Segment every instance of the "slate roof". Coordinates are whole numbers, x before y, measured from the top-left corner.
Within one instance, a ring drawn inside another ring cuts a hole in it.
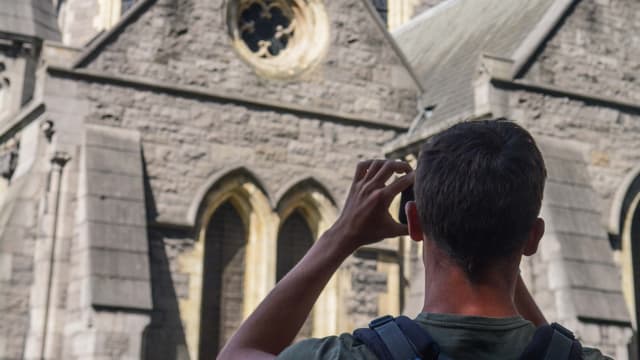
[[[0,33],[7,33],[24,37],[39,38],[45,40],[60,41],[60,34],[56,20],[57,16],[51,0],[0,0]]]
[[[395,30],[392,34],[416,73],[425,91],[423,98],[425,105],[436,105],[430,123],[449,119],[453,116],[467,117],[473,114],[474,100],[472,84],[479,60],[483,53],[503,58],[510,58],[548,11],[554,0],[448,0],[431,9]]]

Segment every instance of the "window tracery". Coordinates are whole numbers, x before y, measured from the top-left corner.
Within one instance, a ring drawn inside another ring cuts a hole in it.
[[[285,50],[291,37],[293,37],[296,23],[293,12],[286,2],[282,0],[260,0],[249,3],[246,3],[241,6],[238,26],[242,35],[242,38],[247,45],[257,56],[265,58],[279,55],[281,51]]]
[[[231,38],[236,49],[245,61],[254,67],[258,74],[268,77],[289,77],[297,75],[305,71],[320,61],[328,47],[329,31],[328,20],[322,0],[229,0],[227,11],[227,22]]]

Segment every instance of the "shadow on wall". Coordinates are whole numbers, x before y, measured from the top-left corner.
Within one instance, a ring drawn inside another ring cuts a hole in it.
[[[185,290],[189,284],[176,284],[171,275],[170,258],[167,252],[167,246],[171,249],[178,247],[180,243],[184,244],[186,239],[195,239],[192,231],[184,229],[180,230],[152,229],[148,229],[150,268],[153,305],[151,324],[145,329],[143,336],[142,353],[141,359],[155,360],[164,359],[190,360],[184,331],[180,316],[178,301],[179,288]],[[154,223],[157,215],[156,203],[149,180],[145,158],[143,153],[143,174],[148,223]]]
[[[176,283],[171,275],[169,258],[165,244],[170,248],[174,247],[171,243],[175,242],[175,247],[179,246],[178,243],[185,243],[185,239],[193,239],[191,232],[184,230],[159,230],[149,229],[150,248],[150,259],[153,301],[152,321],[145,331],[143,338],[143,354],[142,359],[154,360],[161,359],[171,359],[188,360],[189,356],[184,329],[180,317],[178,298],[180,290],[188,291],[188,281]]]

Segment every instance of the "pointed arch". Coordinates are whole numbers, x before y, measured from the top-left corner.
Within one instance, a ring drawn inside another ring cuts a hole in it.
[[[286,219],[291,212],[299,208],[302,212],[313,231],[315,239],[332,224],[336,216],[336,202],[328,189],[320,182],[312,177],[301,177],[293,180],[284,186],[276,196],[275,208],[281,219]],[[330,219],[328,224],[326,219]]]
[[[203,210],[203,208],[209,206],[210,203],[207,198],[213,194],[224,193],[220,187],[232,188],[241,183],[249,182],[253,184],[255,188],[262,192],[262,195],[267,199],[267,203],[271,203],[267,190],[260,178],[247,168],[242,165],[237,167],[229,168],[216,172],[207,178],[203,184],[198,189],[194,195],[186,215],[187,225],[196,226],[199,219],[199,215]]]
[[[608,220],[608,229],[614,250],[617,250],[619,263],[621,270],[622,290],[631,315],[634,330],[637,334],[640,314],[640,165],[629,172],[614,195]]]
[[[244,250],[243,294],[242,317],[246,318],[266,295],[275,282],[275,242],[278,220],[272,209],[268,194],[263,184],[253,172],[244,167],[237,167],[215,173],[205,181],[194,196],[187,218],[197,231],[192,250],[179,256],[180,272],[189,276],[189,291],[187,297],[179,300],[180,313],[191,359],[198,359],[203,288],[203,272],[205,257],[205,245],[207,241],[207,230],[214,214],[223,205],[231,205],[241,220],[246,234],[246,244]]]
[[[336,203],[332,195],[322,183],[311,177],[304,177],[295,179],[284,186],[276,197],[276,204],[275,208],[280,221],[278,229],[280,232],[291,216],[301,215],[309,227],[314,241],[334,223],[338,213]],[[345,323],[346,315],[346,309],[341,305],[345,303],[339,294],[343,294],[349,278],[344,269],[339,269],[326,286],[315,305],[312,314],[312,327],[311,336],[316,337],[326,336],[348,330]]]
[[[618,236],[622,235],[624,228],[625,215],[628,211],[633,201],[636,193],[640,192],[640,165],[638,165],[627,174],[616,191],[611,204],[608,221],[608,229],[609,233]]]

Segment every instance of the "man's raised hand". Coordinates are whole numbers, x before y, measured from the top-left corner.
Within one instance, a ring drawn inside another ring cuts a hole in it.
[[[354,179],[341,214],[331,230],[340,242],[339,246],[347,251],[352,252],[362,245],[370,244],[386,238],[404,235],[408,233],[407,226],[396,222],[391,216],[388,210],[391,203],[395,196],[413,184],[414,176],[412,169],[406,162],[389,160],[369,160],[361,162],[357,165]],[[405,174],[388,185],[384,185],[395,174]]]

